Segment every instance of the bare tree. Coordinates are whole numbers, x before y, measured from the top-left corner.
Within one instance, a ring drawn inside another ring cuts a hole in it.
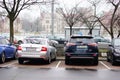
[[[2,34],[3,28],[3,26],[5,13],[4,11],[0,11],[0,30]]]
[[[94,28],[97,24],[97,20],[94,16],[94,14],[92,14],[92,11],[94,11],[90,8],[82,8],[79,10],[80,12],[79,11],[80,15],[80,21],[84,24],[85,24],[87,28],[88,26],[89,31],[88,34],[92,35],[92,32]]]
[[[95,17],[96,15],[97,10],[96,12],[97,5],[100,3],[100,0],[93,0],[95,1],[91,0],[86,0],[91,4],[93,4],[91,5],[95,8],[94,9],[90,9],[90,12],[88,9],[89,15],[88,17],[82,17],[82,18],[84,22],[88,28],[89,29],[89,33],[88,34],[92,35],[92,32],[95,26],[96,27],[98,24],[98,22]],[[94,13],[91,12],[92,10],[93,12]],[[85,12],[84,16],[86,14]],[[87,12],[87,14],[88,14],[88,13]]]
[[[72,27],[79,22],[80,15],[78,10],[79,8],[78,7],[78,3],[76,6],[71,8],[72,9],[68,9],[62,10],[64,9],[59,10],[59,12],[62,16],[65,21],[70,28],[70,35],[72,35]]]
[[[8,19],[9,17],[10,29],[10,42],[13,42],[14,38],[14,29],[13,25],[15,20],[21,11],[31,6],[32,5],[36,4],[37,3],[45,3],[45,0],[0,0],[0,7],[1,7],[6,10],[7,14]]]
[[[115,36],[114,33],[115,32],[117,31],[114,31],[114,30],[116,23],[117,19],[118,21],[118,15],[117,14],[120,3],[120,0],[108,0],[108,3],[113,4],[111,5],[115,8],[113,9],[107,13],[103,16],[101,17],[97,17],[97,18],[99,22],[110,35],[112,40]],[[108,22],[108,24],[107,26],[105,23]],[[106,19],[107,19],[107,20],[106,21]],[[109,20],[110,21],[108,21],[108,20]]]
[[[118,33],[117,37],[119,37],[120,35],[120,16],[117,21],[117,29]]]

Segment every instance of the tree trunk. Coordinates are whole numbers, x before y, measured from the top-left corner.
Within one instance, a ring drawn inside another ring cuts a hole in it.
[[[113,31],[110,35],[111,35],[111,39],[115,38],[114,37]]]
[[[118,32],[117,38],[120,37],[120,29]]]
[[[89,33],[87,34],[92,35],[92,29],[89,29]]]
[[[70,25],[70,37],[72,34],[72,27]]]
[[[14,28],[13,23],[14,25],[14,19],[13,21],[10,17],[9,19],[10,29],[10,43],[13,43],[14,41]]]

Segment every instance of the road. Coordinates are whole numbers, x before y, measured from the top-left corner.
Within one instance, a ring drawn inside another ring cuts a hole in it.
[[[25,68],[67,68],[82,69],[94,69],[99,70],[103,69],[110,70],[120,70],[120,64],[116,65],[117,66],[112,66],[109,62],[105,61],[99,61],[99,62],[98,66],[95,66],[90,63],[85,63],[87,62],[83,63],[82,62],[78,64],[75,63],[74,65],[74,63],[70,65],[65,65],[65,64],[64,60],[60,60],[54,61],[50,64],[45,64],[47,63],[39,61],[29,62],[25,62],[23,65],[19,64],[17,60],[12,60],[14,61],[10,60],[10,61],[3,63],[5,64],[0,64],[0,66],[1,68],[10,67]]]
[[[66,65],[64,64],[64,60],[59,60],[55,61],[50,64],[44,64],[44,62],[40,63],[41,62],[26,62],[26,63],[22,65],[18,64],[17,60],[12,60],[14,61],[10,61],[3,63],[5,64],[0,64],[0,80],[24,80],[28,79],[29,80],[75,80],[73,79],[78,80],[106,80],[104,79],[109,80],[118,80],[120,78],[119,73],[120,75],[120,65],[114,66],[113,66],[109,63],[105,61],[99,61],[99,65],[98,66],[94,66],[90,64],[83,64],[85,63],[80,64],[76,64]]]

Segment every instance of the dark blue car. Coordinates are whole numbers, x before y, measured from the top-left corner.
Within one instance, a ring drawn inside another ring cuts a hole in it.
[[[98,65],[98,47],[94,40],[92,36],[81,36],[77,35],[79,36],[75,35],[77,36],[71,36],[70,40],[69,40],[64,49],[65,49],[65,64],[68,65],[72,62],[70,61],[77,61],[78,62],[82,60],[86,60],[91,61],[93,65]]]
[[[0,37],[0,63],[4,63],[6,60],[6,59],[10,58],[15,59],[16,57],[17,50],[16,46],[12,44],[6,39],[2,37]]]

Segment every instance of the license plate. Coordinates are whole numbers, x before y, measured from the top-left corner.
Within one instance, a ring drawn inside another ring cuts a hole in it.
[[[30,47],[28,47],[27,46],[26,51],[36,51],[36,48]]]
[[[78,49],[86,49],[88,47],[86,46],[77,46]]]

